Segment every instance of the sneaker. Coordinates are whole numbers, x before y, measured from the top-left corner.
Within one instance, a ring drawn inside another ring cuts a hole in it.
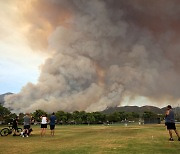
[[[29,137],[27,134],[26,137]]]
[[[173,138],[170,138],[169,141],[174,141]]]
[[[178,141],[180,141],[180,137],[179,136]]]
[[[24,135],[21,136],[24,137]]]

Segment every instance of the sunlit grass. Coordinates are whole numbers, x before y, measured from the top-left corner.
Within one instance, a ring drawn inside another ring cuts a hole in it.
[[[180,143],[174,135],[175,142],[168,142],[168,133],[163,125],[140,125],[142,126],[134,125],[129,125],[126,127],[123,125],[115,125],[105,126],[101,125],[93,126],[86,126],[80,125],[78,126],[56,126],[55,134],[54,138],[50,136],[50,130],[48,129],[45,137],[40,137],[40,126],[33,126],[33,134],[29,138],[15,137],[11,135],[6,137],[0,137],[0,153],[4,154],[27,153],[41,154],[48,153],[52,154],[56,153],[71,154],[79,154],[94,153],[98,154],[111,153],[145,153],[153,154],[164,153],[174,153],[172,154],[179,153],[180,149]]]

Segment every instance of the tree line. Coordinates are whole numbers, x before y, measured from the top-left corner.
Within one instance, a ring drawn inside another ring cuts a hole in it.
[[[161,115],[156,114],[152,112],[146,111],[143,113],[142,114],[134,112],[116,112],[109,114],[105,114],[101,112],[94,112],[76,111],[72,112],[57,111],[55,114],[57,119],[57,123],[60,124],[98,124],[109,123],[126,122],[130,122],[139,121],[139,119],[155,118],[159,118],[163,119],[163,116]],[[19,113],[18,115],[14,113],[13,113],[8,109],[0,105],[0,121],[4,123],[4,124],[11,123],[13,118],[14,119],[17,116],[19,116],[19,123],[23,125],[23,121],[24,113]],[[46,114],[48,118],[52,114],[39,109],[31,113],[31,115],[35,124],[38,123],[40,123],[41,119],[39,118],[44,114]]]

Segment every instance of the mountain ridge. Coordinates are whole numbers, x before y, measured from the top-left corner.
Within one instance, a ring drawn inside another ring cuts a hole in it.
[[[7,93],[1,94],[0,97],[0,104],[3,105],[4,105],[4,101],[5,103],[4,98],[5,96],[13,94],[14,93],[8,92]]]
[[[136,106],[126,106],[116,107],[112,107],[108,108],[103,111],[102,112],[106,114],[110,114],[114,112],[132,112],[141,113],[141,114],[145,112],[146,111],[153,112],[157,114],[164,114],[166,110],[166,107],[161,108],[154,106],[144,105],[146,106],[140,106],[142,107]]]

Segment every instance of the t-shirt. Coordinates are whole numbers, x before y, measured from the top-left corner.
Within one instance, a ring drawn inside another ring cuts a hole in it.
[[[41,124],[47,124],[47,118],[46,117],[42,117],[42,121]]]
[[[25,116],[24,119],[24,125],[30,125],[30,120],[31,120],[29,116]]]
[[[56,117],[55,115],[51,115],[50,118],[50,125],[55,125]]]
[[[165,118],[165,122],[170,123],[175,123],[174,112],[171,110],[169,110],[169,116],[168,114]]]
[[[13,127],[17,127],[17,119],[14,119],[13,122]]]

